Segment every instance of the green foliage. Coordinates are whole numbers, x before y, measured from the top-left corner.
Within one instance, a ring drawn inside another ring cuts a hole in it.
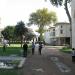
[[[44,9],[40,9],[30,15],[29,22],[30,24],[34,24],[39,26],[40,28],[41,25],[46,26],[44,25],[48,25],[53,22],[53,23],[57,20],[56,13],[54,12],[48,12],[48,9],[46,8],[42,8]],[[52,13],[53,13],[53,14],[52,15]],[[54,19],[55,19],[55,20],[54,21]]]
[[[28,33],[24,36],[27,38],[25,38],[27,41],[32,40],[35,36],[34,32],[30,29],[28,29]]]
[[[61,6],[63,2],[63,0],[50,0],[51,3],[56,6]]]
[[[25,26],[24,22],[20,21],[20,23],[19,21],[15,27],[15,31],[14,32],[16,37],[20,38],[21,42],[21,46],[22,48],[22,43],[23,37],[27,32],[28,30]]]
[[[52,3],[51,4],[57,7],[60,6],[64,6],[66,8],[64,8],[68,17],[68,18],[71,24],[71,16],[68,9],[68,2],[70,5],[71,1],[72,0],[48,0]]]
[[[57,21],[57,17],[55,12],[51,11],[52,12],[48,12],[47,8],[42,8],[44,9],[39,9],[35,12],[33,12],[30,16],[29,20],[29,24],[33,24],[38,26],[39,28],[39,30],[38,30],[40,34],[40,37],[42,37],[42,34],[44,30],[44,27],[48,25],[48,27],[51,23],[55,23]]]
[[[59,50],[66,53],[71,53],[72,51],[72,49],[71,48],[63,47],[63,48]]]
[[[51,4],[54,4],[52,5],[59,7],[57,6],[62,6],[64,4],[65,0],[50,0]],[[68,4],[69,2],[70,4],[71,0],[66,0]]]
[[[1,32],[5,39],[9,39],[7,40],[13,39],[14,33],[14,26],[8,26]]]
[[[15,35],[19,37],[22,37],[28,30],[25,26],[24,22],[20,21],[20,23],[19,21],[15,27]]]

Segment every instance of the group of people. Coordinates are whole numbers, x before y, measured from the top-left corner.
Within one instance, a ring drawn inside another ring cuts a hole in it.
[[[32,55],[34,55],[35,49],[35,44],[36,43],[32,42]],[[38,51],[41,56],[42,44],[40,41],[39,44]]]
[[[27,53],[28,47],[27,43],[24,43],[23,48],[23,56],[26,57],[27,57]],[[34,55],[35,49],[35,44],[36,43],[32,42],[32,55]],[[38,51],[41,56],[42,44],[40,41],[39,44]]]

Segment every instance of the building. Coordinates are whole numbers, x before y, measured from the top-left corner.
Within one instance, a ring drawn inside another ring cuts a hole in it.
[[[44,33],[44,40],[46,44],[50,44],[50,30],[49,29],[45,31],[47,32]]]
[[[75,48],[75,0],[72,0],[71,5],[71,9],[72,21],[72,48]]]
[[[45,43],[51,45],[55,45],[55,27],[54,26],[50,26],[50,28],[48,28],[48,29],[44,34],[44,39]]]
[[[61,22],[57,23],[53,26],[48,29],[44,34],[44,37],[45,43],[52,45],[69,45],[70,43],[70,24],[65,22]]]
[[[49,28],[50,32],[50,45],[55,45],[56,44],[55,33],[55,26],[53,26]]]
[[[70,24],[68,23],[62,22],[58,22],[60,23],[57,23],[53,26],[55,26],[55,36],[56,40],[55,38],[56,42],[56,45],[63,45],[68,44],[69,46],[70,42]]]

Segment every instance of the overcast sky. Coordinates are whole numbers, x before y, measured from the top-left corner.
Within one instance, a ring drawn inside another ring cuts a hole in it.
[[[14,25],[19,21],[21,20],[25,22],[26,24],[28,21],[28,19],[31,13],[37,10],[37,9],[48,8],[49,12],[50,10],[54,10],[57,14],[59,23],[60,22],[68,21],[64,8],[60,7],[62,8],[56,8],[51,5],[50,2],[46,2],[43,0],[0,0],[0,12],[1,22],[1,26],[0,27],[4,27],[8,25]]]

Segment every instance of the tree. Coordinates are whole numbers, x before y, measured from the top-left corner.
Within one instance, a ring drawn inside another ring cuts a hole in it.
[[[34,39],[35,36],[36,35],[30,32],[29,31],[26,37],[26,40],[30,40]]]
[[[71,22],[71,16],[69,12],[68,5],[69,2],[70,4],[71,0],[50,0],[51,4],[57,7],[60,6],[64,5],[66,13],[68,17],[70,24]]]
[[[56,13],[52,11],[50,12],[48,12],[47,8],[42,8],[44,9],[40,9],[35,12],[33,12],[30,16],[29,20],[29,24],[33,24],[38,26],[40,33],[39,31],[40,35],[40,39],[42,40],[42,34],[44,30],[44,27],[48,25],[48,27],[51,23],[55,23],[57,20]]]
[[[9,40],[9,46],[10,44],[10,40],[12,40],[14,35],[14,26],[8,26],[1,32],[4,38],[8,40]]]
[[[16,36],[20,38],[21,42],[21,46],[22,48],[22,43],[23,37],[26,33],[28,30],[25,26],[24,22],[22,21],[20,21],[20,23],[19,21],[15,27],[15,32],[14,32]]]
[[[24,41],[25,39],[25,41],[29,41],[33,39],[35,36],[35,35],[32,29],[28,28],[28,31],[25,35]]]
[[[64,8],[68,17],[68,19],[70,23],[70,31],[71,35],[70,40],[70,47],[72,47],[72,27],[71,20],[71,16],[69,12],[68,5],[69,3],[70,5],[71,0],[48,0],[50,1],[52,5],[56,6],[56,7],[64,5],[65,8]]]

